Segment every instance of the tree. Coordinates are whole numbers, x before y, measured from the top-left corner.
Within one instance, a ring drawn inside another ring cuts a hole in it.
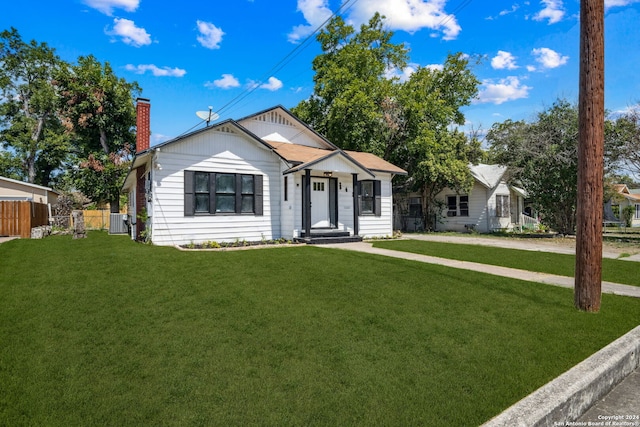
[[[615,136],[616,144],[613,150],[618,160],[617,165],[620,169],[630,173],[634,176],[640,178],[640,111],[637,107],[618,117],[615,122],[612,130]]]
[[[60,106],[67,128],[75,134],[77,139],[76,151],[79,161],[79,167],[73,171],[73,181],[78,188],[95,202],[110,202],[112,212],[119,212],[119,194],[131,155],[130,148],[134,146],[133,128],[136,123],[134,101],[140,89],[137,83],[129,83],[115,75],[109,63],[102,64],[93,56],[78,58],[78,63],[58,72],[57,83],[61,98]]]
[[[564,234],[575,234],[578,189],[577,184],[578,162],[578,107],[565,99],[557,99],[552,106],[537,115],[535,120],[531,122],[509,120],[494,124],[487,134],[486,139],[490,146],[488,154],[491,162],[508,166],[511,180],[525,187],[535,208],[541,215],[543,222],[554,230]],[[607,171],[614,172],[618,156],[616,147],[618,139],[616,128],[611,121],[607,121],[605,136],[605,163]]]
[[[383,113],[380,107],[385,100],[393,97],[393,79],[385,77],[385,73],[391,68],[404,68],[407,58],[407,50],[402,46],[391,43],[392,33],[383,29],[383,19],[377,12],[372,19],[357,32],[352,26],[346,25],[340,16],[334,17],[317,37],[323,52],[313,60],[314,80],[314,93],[310,99],[302,102],[292,110],[297,116],[337,145],[344,149],[370,152],[379,155],[383,155],[385,142],[383,136]]]
[[[526,189],[535,208],[541,215],[544,223],[560,233],[571,234],[575,232],[575,216],[577,192],[577,157],[578,119],[576,106],[563,99],[559,99],[548,109],[538,114],[537,121],[530,123],[508,120],[503,123],[494,124],[485,138],[490,144],[489,154],[492,161],[509,167],[511,179],[521,183]]]
[[[429,226],[431,215],[437,211],[434,195],[446,187],[467,191],[472,184],[468,163],[475,161],[481,151],[479,140],[468,138],[454,128],[465,123],[461,107],[468,105],[477,93],[478,81],[469,68],[468,59],[460,54],[449,55],[442,68],[420,67],[404,82],[391,71],[404,69],[408,59],[408,51],[404,46],[391,43],[393,33],[383,29],[384,18],[377,14],[357,32],[339,17],[334,18],[317,37],[323,52],[314,59],[314,94],[293,109],[294,113],[341,148],[374,153],[406,169],[410,177],[400,184],[406,190],[420,191],[423,195],[423,209],[425,226]]]
[[[0,127],[0,141],[9,154],[4,154],[5,159],[12,157],[11,164],[20,163],[19,176],[31,183],[49,185],[53,173],[65,160],[69,145],[57,114],[57,96],[53,81],[53,75],[65,64],[47,44],[34,41],[27,43],[23,42],[17,30],[13,28],[9,31],[5,30],[0,35]]]

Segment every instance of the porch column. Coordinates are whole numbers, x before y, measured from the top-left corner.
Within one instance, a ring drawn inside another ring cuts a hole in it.
[[[359,235],[359,214],[358,191],[358,181],[357,174],[353,172],[352,177],[353,200],[354,224],[354,235]]]
[[[304,192],[304,199],[303,214],[305,225],[304,224],[305,232],[305,237],[309,238],[311,235],[311,169],[305,169]]]

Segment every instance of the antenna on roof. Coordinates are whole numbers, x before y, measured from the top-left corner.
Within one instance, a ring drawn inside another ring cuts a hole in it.
[[[206,125],[208,128],[210,121],[215,120],[219,118],[219,114],[212,112],[212,106],[208,106],[209,110],[207,111],[197,111],[196,114],[199,118],[205,121],[206,121]]]

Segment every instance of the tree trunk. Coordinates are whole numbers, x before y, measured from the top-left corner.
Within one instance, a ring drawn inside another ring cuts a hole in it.
[[[601,295],[602,244],[603,188],[604,160],[604,0],[581,0],[580,24],[581,30],[579,96],[579,124],[577,218],[576,235],[576,264],[574,298],[574,303],[577,308],[584,311],[596,312],[600,310]]]

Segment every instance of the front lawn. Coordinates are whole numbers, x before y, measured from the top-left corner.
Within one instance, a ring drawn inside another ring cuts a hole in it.
[[[372,243],[375,247],[463,261],[467,261],[564,276],[573,277],[575,270],[575,255],[562,254],[502,248],[478,245],[436,242],[407,239],[408,240],[376,241]],[[602,280],[617,283],[636,286],[640,286],[640,262],[602,258]]]
[[[133,243],[126,237],[94,232],[81,241],[65,236],[36,240],[18,240],[0,244],[0,425],[70,426],[75,425],[478,425],[636,326],[640,317],[640,300],[604,294],[600,314],[587,314],[574,310],[571,290],[362,253],[307,246],[222,252],[188,252]]]

